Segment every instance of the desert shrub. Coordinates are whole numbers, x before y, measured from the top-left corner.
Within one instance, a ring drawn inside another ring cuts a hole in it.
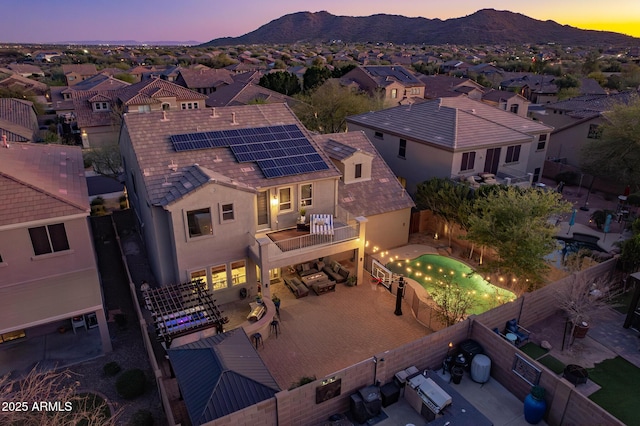
[[[114,376],[121,371],[121,367],[117,362],[113,361],[112,362],[106,363],[103,367],[103,371],[105,375],[110,377]]]
[[[147,410],[141,409],[134,413],[129,423],[130,426],[153,426],[154,422],[153,416],[151,412]]]
[[[92,200],[90,204],[93,206],[104,205],[105,203],[104,197],[98,196]]]
[[[555,182],[558,183],[563,182],[567,185],[572,186],[578,185],[579,181],[579,177],[578,173],[571,171],[562,171],[557,174],[554,178]]]
[[[316,380],[316,376],[303,376],[298,382],[294,382],[290,387],[289,390],[299,387],[312,382]]]
[[[145,392],[146,382],[146,377],[143,371],[139,369],[131,369],[123,372],[118,378],[116,382],[116,390],[120,396],[126,399],[133,399],[141,395]]]

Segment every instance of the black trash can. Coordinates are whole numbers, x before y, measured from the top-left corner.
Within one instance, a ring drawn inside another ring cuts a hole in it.
[[[462,377],[464,373],[464,368],[460,366],[456,365],[451,369],[452,380],[454,384],[459,384],[461,381]]]

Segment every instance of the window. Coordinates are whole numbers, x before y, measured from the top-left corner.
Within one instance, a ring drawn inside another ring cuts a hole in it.
[[[403,159],[406,158],[406,149],[407,141],[404,139],[400,139],[399,141],[399,145],[398,156]]]
[[[305,184],[300,186],[300,205],[305,207],[313,205],[312,204],[312,184]]]
[[[543,134],[539,136],[539,138],[537,146],[537,150],[543,150],[545,149],[547,136],[546,134]]]
[[[282,188],[280,189],[279,190],[279,210],[282,211],[292,210],[291,193],[291,188]]]
[[[392,89],[391,92],[391,97],[392,99],[396,99],[398,97],[398,93],[397,89]]]
[[[520,144],[515,146],[511,146],[507,147],[506,157],[505,162],[508,163],[518,162],[521,148]]]
[[[198,103],[196,102],[183,102],[185,103],[181,103],[181,109],[183,110],[190,109],[188,110],[194,109],[198,109]]]
[[[163,103],[162,106],[162,110],[165,111],[170,110],[170,104],[166,103]]]
[[[225,204],[220,204],[220,212],[221,222],[224,222],[233,221],[235,217],[234,216],[234,207],[233,203],[229,203]]]
[[[269,224],[269,199],[267,191],[262,191],[257,194],[257,223],[259,227]]]
[[[3,343],[26,337],[26,334],[24,329],[20,329],[22,330],[18,330],[6,333],[0,335],[0,343]]]
[[[97,111],[107,111],[109,110],[109,106],[107,102],[95,102],[94,104],[93,102],[94,110]]]
[[[212,235],[212,224],[210,210],[211,209],[207,208],[187,212],[187,218],[189,234],[190,238],[198,237],[208,235]]]
[[[220,266],[215,266],[211,268],[211,274],[212,290],[218,290],[223,289],[227,287],[227,278],[226,265],[218,265]]]
[[[600,129],[598,124],[590,124],[588,134],[588,138],[591,139],[600,139],[602,132],[602,130]]]
[[[517,104],[512,104],[510,107],[510,111],[513,113],[517,114],[519,109],[519,105]]]
[[[201,269],[203,270],[193,271],[190,275],[191,281],[196,281],[200,280],[205,285],[205,289],[208,289],[208,284],[207,273],[205,269]]]
[[[353,176],[357,179],[362,177],[362,164],[355,164],[355,176]]]
[[[381,132],[377,132],[377,130],[374,134],[374,137],[378,139],[384,139],[383,133]]]
[[[69,250],[69,245],[64,225],[63,223],[51,225],[29,228],[29,232],[31,239],[35,256],[40,255],[68,250]]]
[[[468,153],[463,153],[462,158],[462,160],[460,170],[463,171],[469,170],[473,170],[475,166],[475,158],[476,152],[466,152]]]
[[[246,269],[245,260],[240,260],[242,261],[231,262],[232,284],[233,286],[242,284],[246,283]]]
[[[150,105],[139,105],[138,108],[138,112],[140,113],[144,113],[152,111]]]
[[[412,87],[410,90],[410,94],[413,95],[419,95],[420,93],[420,88],[416,87]]]

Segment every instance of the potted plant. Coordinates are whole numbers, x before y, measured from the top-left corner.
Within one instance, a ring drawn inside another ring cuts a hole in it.
[[[303,206],[301,206],[299,210],[300,218],[300,222],[303,223],[306,221],[306,208]]]
[[[355,286],[357,283],[357,277],[354,275],[349,275],[345,281],[345,284],[348,286]]]
[[[524,416],[526,421],[531,424],[536,424],[540,422],[544,416],[547,406],[545,399],[546,390],[542,387],[537,385],[532,387],[530,393],[525,397],[524,404]]]
[[[281,304],[281,300],[275,293],[272,297],[272,301],[274,304],[276,311],[276,315],[279,316],[279,309]]]

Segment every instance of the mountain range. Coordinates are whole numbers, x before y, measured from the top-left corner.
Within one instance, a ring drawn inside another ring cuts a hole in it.
[[[518,13],[488,9],[484,9],[464,17],[443,20],[418,17],[414,18],[397,15],[379,14],[363,17],[335,16],[325,11],[313,13],[309,12],[300,12],[286,15],[270,22],[253,31],[239,37],[217,38],[201,46],[212,46],[254,44],[290,44],[298,42],[326,42],[332,40],[340,40],[344,42],[390,42],[396,44],[423,44],[434,45],[453,44],[466,45],[499,44],[507,45],[527,43],[554,43],[565,46],[575,45],[590,46],[600,46],[640,44],[640,39],[614,32],[584,30],[566,25],[562,25],[550,20],[544,21],[534,19]]]

